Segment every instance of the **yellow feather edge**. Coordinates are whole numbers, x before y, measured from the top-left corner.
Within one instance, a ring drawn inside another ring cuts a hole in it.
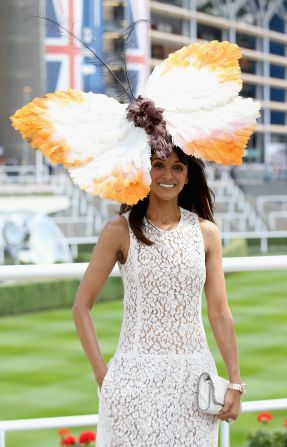
[[[44,96],[35,98],[30,102],[15,112],[10,118],[12,122],[12,126],[21,133],[22,137],[28,141],[34,149],[40,150],[47,158],[55,164],[64,164],[65,167],[72,167],[79,166],[88,162],[92,158],[90,157],[85,160],[75,160],[72,162],[68,162],[67,155],[70,151],[69,147],[64,140],[54,140],[53,135],[54,129],[53,124],[48,118],[47,113],[48,101],[54,101],[68,104],[74,102],[84,102],[85,98],[82,92],[71,89],[65,91],[58,91],[54,93],[48,93]]]

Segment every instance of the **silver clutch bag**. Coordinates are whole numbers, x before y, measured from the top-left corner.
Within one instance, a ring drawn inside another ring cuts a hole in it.
[[[218,414],[224,405],[224,399],[227,388],[229,381],[221,377],[216,374],[212,374],[204,372],[198,377],[197,390],[197,403],[199,410],[206,413],[214,415]]]

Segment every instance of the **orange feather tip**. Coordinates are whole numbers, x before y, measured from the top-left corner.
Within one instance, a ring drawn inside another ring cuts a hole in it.
[[[232,165],[240,165],[245,152],[245,148],[250,137],[257,126],[252,127],[239,129],[232,134],[214,135],[207,138],[194,140],[190,142],[186,142],[183,138],[178,136],[182,150],[188,155],[192,155],[196,157],[199,157],[206,161],[212,161],[217,164]]]
[[[120,167],[116,167],[108,174],[92,178],[88,176],[82,177],[84,170],[82,167],[79,171],[71,169],[69,172],[74,183],[80,187],[83,190],[95,196],[99,196],[102,198],[111,200],[129,205],[134,205],[140,200],[144,199],[149,193],[150,189],[149,181],[146,180],[146,173],[140,169],[135,169],[134,163],[131,159],[130,164],[131,170],[127,173],[123,171]]]
[[[150,186],[143,183],[142,175],[140,173],[135,179],[128,184],[125,181],[122,176],[117,176],[116,178],[110,179],[110,176],[105,182],[94,179],[92,189],[92,194],[101,196],[103,198],[113,200],[117,202],[122,203],[129,205],[134,205],[140,200],[144,199],[148,194],[150,190]]]
[[[39,150],[54,164],[62,164],[66,167],[75,167],[87,163],[90,159],[90,157],[85,160],[74,160],[70,162],[67,156],[70,150],[64,139],[60,140],[56,140],[53,135],[54,131],[53,124],[49,118],[47,111],[49,102],[59,102],[68,104],[74,102],[83,102],[85,99],[83,92],[71,89],[65,91],[58,91],[54,93],[48,93],[42,97],[37,97],[27,104],[18,110],[10,117],[13,127],[20,132],[22,138],[27,140],[34,149]]]
[[[235,82],[242,85],[242,81],[240,77],[241,73],[240,69],[239,60],[241,56],[239,45],[226,41],[220,42],[216,40],[205,43],[195,43],[183,47],[175,52],[170,54],[164,61],[165,68],[161,74],[161,76],[165,75],[167,72],[176,67],[188,68],[190,66],[197,68],[206,68],[215,73],[222,82]]]

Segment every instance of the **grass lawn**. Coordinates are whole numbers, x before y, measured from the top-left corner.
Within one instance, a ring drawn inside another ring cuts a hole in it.
[[[70,308],[15,316],[4,317],[0,319],[0,419],[33,418],[98,413],[97,385],[76,334]],[[226,275],[227,294],[234,319],[239,349],[242,379],[248,383],[248,393],[244,399],[249,400],[287,397],[286,370],[287,347],[286,302],[286,272],[282,271],[235,273]],[[92,311],[101,348],[106,362],[113,354],[117,344],[122,317],[123,308],[122,301],[98,302]],[[18,447],[22,445],[29,447],[53,447],[59,445],[57,430],[37,430],[6,434],[6,447]],[[231,429],[231,447],[246,447],[246,436],[249,430],[259,428],[255,413],[241,415]],[[208,341],[218,366],[219,374],[225,375],[225,370],[216,347],[206,316],[205,298],[204,300],[203,313]],[[274,418],[269,428],[280,426],[287,417],[287,410],[274,413]],[[82,428],[71,429],[72,434],[78,434]]]

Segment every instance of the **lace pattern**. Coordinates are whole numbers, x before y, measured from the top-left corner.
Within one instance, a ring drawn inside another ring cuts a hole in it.
[[[195,397],[197,379],[203,371],[218,372],[207,343],[201,316],[201,296],[206,276],[204,244],[198,218],[195,213],[180,208],[182,218],[174,229],[165,231],[156,227],[145,218],[145,235],[156,243],[150,247],[138,242],[129,226],[130,245],[126,264],[119,264],[124,286],[124,314],[117,348],[115,353],[108,363],[108,370],[99,393],[100,400],[96,447],[217,447],[218,427],[218,418],[198,412]],[[124,216],[128,219],[128,213]]]

